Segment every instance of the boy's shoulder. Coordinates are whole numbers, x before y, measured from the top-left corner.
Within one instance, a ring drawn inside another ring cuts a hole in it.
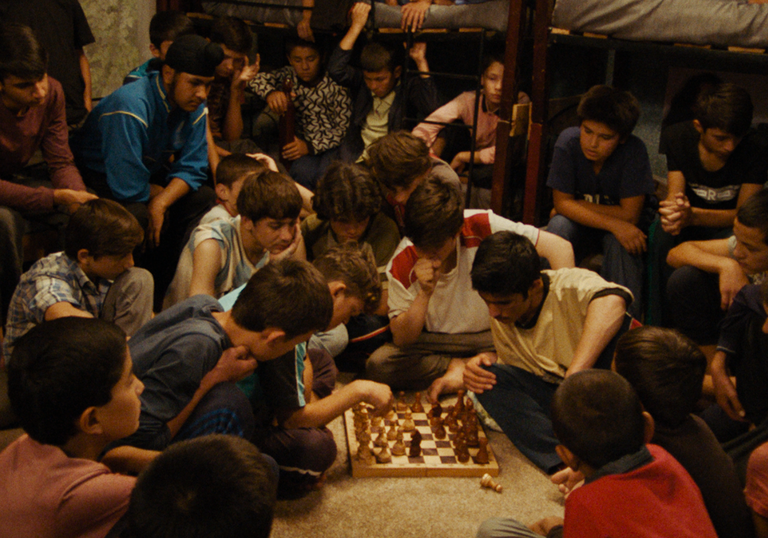
[[[147,343],[153,345],[159,341],[173,342],[180,339],[191,340],[201,337],[212,337],[216,340],[222,337],[223,330],[212,314],[223,311],[222,307],[216,299],[210,296],[201,294],[192,297],[175,305],[160,313],[147,323],[130,339],[128,344],[133,355],[134,350]],[[145,351],[158,352],[157,348]]]

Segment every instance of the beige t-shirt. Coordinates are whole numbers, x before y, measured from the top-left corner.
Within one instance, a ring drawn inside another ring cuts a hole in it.
[[[542,277],[549,282],[548,291],[534,326],[526,330],[515,324],[504,324],[492,318],[491,328],[499,362],[520,368],[541,377],[555,376],[562,379],[570,365],[576,348],[581,337],[588,307],[595,295],[606,290],[614,290],[632,297],[631,293],[627,288],[607,281],[592,271],[576,268],[568,268],[554,271],[548,270],[542,271]]]

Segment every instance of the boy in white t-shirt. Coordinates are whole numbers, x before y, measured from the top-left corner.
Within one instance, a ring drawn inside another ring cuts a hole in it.
[[[468,359],[482,352],[493,350],[489,317],[484,302],[471,286],[470,273],[476,250],[482,240],[496,231],[509,230],[528,237],[536,246],[537,252],[555,268],[573,267],[573,251],[568,242],[536,228],[507,220],[488,211],[464,210],[459,188],[434,178],[429,178],[418,186],[408,200],[405,210],[405,235],[387,268],[389,283],[389,313],[394,343],[383,346],[373,353],[365,366],[368,378],[402,389],[419,389],[429,386],[428,398],[435,402],[441,393],[455,391],[461,388],[464,365]]]

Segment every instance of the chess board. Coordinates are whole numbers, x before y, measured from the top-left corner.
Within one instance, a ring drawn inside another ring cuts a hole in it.
[[[403,456],[392,456],[391,463],[378,463],[374,460],[370,465],[357,459],[358,444],[355,433],[353,409],[349,409],[344,414],[349,453],[353,477],[422,477],[426,476],[463,477],[480,477],[487,473],[494,477],[499,475],[499,466],[488,444],[489,464],[477,464],[474,459],[479,448],[469,448],[470,458],[466,463],[459,462],[451,442],[455,434],[447,431],[447,437],[442,440],[435,439],[425,412],[412,414],[413,420],[422,437],[421,447],[423,452],[417,457],[408,456],[411,434],[405,431],[404,438],[407,453]],[[391,421],[385,418],[381,427],[368,426],[374,440],[380,431],[389,427]],[[487,437],[480,424],[478,428],[478,437]],[[404,420],[405,413],[398,411],[397,416],[400,423]],[[396,441],[388,441],[390,451]],[[380,450],[371,443],[374,452]]]

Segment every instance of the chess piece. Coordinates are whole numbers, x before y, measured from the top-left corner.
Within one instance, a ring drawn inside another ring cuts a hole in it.
[[[441,419],[437,418],[436,421],[436,425],[433,430],[433,434],[435,439],[442,440],[447,437],[447,433],[442,423]]]
[[[462,437],[459,442],[455,450],[457,459],[461,463],[467,463],[470,459],[469,452],[465,441]]]
[[[398,417],[397,416],[394,409],[392,408],[390,408],[387,413],[385,417],[388,420],[394,420]]]
[[[421,399],[421,392],[416,392],[415,395],[415,399],[414,403],[411,407],[412,412],[415,413],[423,413],[424,411],[423,404],[422,406]]]
[[[383,428],[374,442],[374,445],[378,447],[383,447],[388,445],[387,440],[387,435],[384,429]]]
[[[380,416],[375,416],[371,418],[370,425],[373,428],[377,428],[381,427],[383,422],[383,418]]]
[[[398,400],[396,404],[397,412],[400,413],[404,413],[408,407],[405,401],[405,395],[403,391],[400,391],[398,395]]]
[[[393,446],[390,453],[394,456],[403,456],[406,452],[406,448],[404,442],[403,430],[398,430],[396,441]]]
[[[369,445],[367,441],[363,443],[358,446],[357,458],[358,460],[368,465],[373,464],[374,458]]]
[[[485,473],[481,479],[481,486],[491,489],[499,493],[501,493],[503,489],[502,485],[496,483],[490,475],[490,474]]]
[[[438,417],[442,415],[443,411],[442,406],[438,403],[434,403],[427,414],[429,418]]]
[[[488,440],[484,437],[479,439],[479,448],[477,453],[474,459],[475,463],[479,464],[484,465],[489,463],[489,454],[487,448]]]
[[[453,415],[449,413],[446,417],[445,421],[443,423],[448,429],[451,433],[456,433],[459,429],[458,421]]]
[[[389,430],[387,431],[386,438],[391,441],[396,439],[397,435],[398,427],[399,425],[397,420],[396,419],[391,422]]]
[[[475,424],[474,427],[472,421],[467,421],[464,425],[464,431],[466,440],[468,446],[473,447],[479,446],[479,437],[477,427]]]
[[[457,401],[455,405],[455,410],[456,415],[460,415],[463,411],[465,407],[464,399],[466,392],[464,389],[460,389],[457,394]]]
[[[422,439],[421,433],[417,430],[411,434],[411,438],[409,450],[409,457],[417,457],[421,455],[421,446],[420,446]]]
[[[412,414],[410,409],[406,408],[404,420],[402,426],[403,430],[408,432],[413,431],[416,429],[415,423],[413,419]]]
[[[389,463],[393,460],[390,452],[388,446],[383,446],[380,451],[375,454],[376,461],[379,463]]]

